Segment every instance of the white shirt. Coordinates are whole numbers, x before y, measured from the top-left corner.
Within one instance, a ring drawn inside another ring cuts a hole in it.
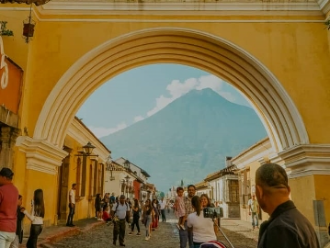
[[[34,205],[32,205],[32,210],[30,215],[27,211],[28,210],[24,210],[24,212],[23,213],[31,220],[32,224],[38,224],[42,225],[43,223],[43,218],[39,216],[35,216],[34,207]]]
[[[69,197],[71,201],[69,202],[75,204],[75,190],[71,189],[69,192]]]
[[[255,200],[251,199],[249,199],[248,203],[249,209],[250,211],[255,213],[258,212],[258,203],[256,199]]]
[[[120,219],[125,219],[126,215],[126,212],[129,211],[130,211],[129,205],[125,203],[122,205],[120,202],[118,208],[117,207],[117,203],[115,203],[112,208],[112,211],[116,211],[115,215]]]
[[[164,201],[160,201],[160,206],[161,210],[164,210],[166,206],[166,202]]]
[[[217,239],[214,230],[214,224],[211,218],[204,218],[204,215],[202,210],[199,216],[198,216],[196,212],[189,214],[187,218],[187,225],[189,228],[193,228],[193,242],[199,243],[218,240]]]

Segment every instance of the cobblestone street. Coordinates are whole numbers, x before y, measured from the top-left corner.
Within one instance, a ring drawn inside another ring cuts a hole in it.
[[[174,248],[179,247],[179,238],[177,229],[175,226],[176,220],[171,213],[166,223],[160,222],[158,229],[152,233],[151,239],[149,241],[145,241],[145,229],[143,225],[141,228],[141,236],[136,236],[136,229],[134,235],[128,235],[129,229],[127,225],[125,240],[126,247],[133,248],[147,248],[151,247]],[[112,234],[113,226],[108,226],[104,224],[94,228],[91,230],[85,233],[63,239],[56,243],[54,243],[48,247],[65,248],[92,248],[115,247],[112,243]],[[237,220],[223,220],[222,223],[223,230],[236,248],[255,248],[257,243],[256,241],[257,231],[253,231],[246,225],[238,224]],[[219,236],[219,240],[224,240],[223,236]],[[229,243],[223,242],[227,245]],[[119,247],[118,242],[117,245]]]

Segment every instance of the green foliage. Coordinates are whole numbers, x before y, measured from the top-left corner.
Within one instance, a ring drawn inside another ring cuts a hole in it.
[[[0,36],[14,36],[14,34],[12,30],[7,29],[6,24],[7,26],[7,22],[5,21],[0,21],[1,30],[0,31]]]

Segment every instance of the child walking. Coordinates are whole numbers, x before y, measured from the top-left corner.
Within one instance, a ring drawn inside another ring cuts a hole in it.
[[[185,228],[184,224],[186,220],[186,215],[184,201],[183,194],[184,190],[182,187],[178,187],[176,190],[177,194],[177,198],[176,196],[174,207],[175,213],[178,218],[177,228],[180,230],[180,228],[183,230],[185,230]]]

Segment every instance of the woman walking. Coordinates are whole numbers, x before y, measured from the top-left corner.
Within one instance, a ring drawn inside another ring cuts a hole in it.
[[[32,210],[30,215],[25,209],[23,212],[26,216],[28,218],[31,220],[30,236],[29,236],[26,247],[29,248],[37,248],[37,243],[38,237],[42,231],[43,227],[43,220],[45,212],[44,206],[43,193],[42,189],[38,189],[34,191],[34,197],[31,203]]]
[[[142,220],[145,225],[146,229],[146,235],[145,240],[149,240],[151,235],[151,225],[153,221],[155,213],[152,205],[150,199],[147,199],[144,206],[143,211],[143,216]]]
[[[96,216],[97,220],[102,220],[102,199],[100,194],[97,194],[95,200],[95,206]]]
[[[128,234],[133,234],[134,228],[135,224],[137,228],[137,232],[138,231],[136,235],[141,235],[140,232],[139,220],[140,216],[140,208],[139,203],[137,199],[134,199],[134,204],[132,208],[133,216],[133,220],[131,226],[131,232]]]

